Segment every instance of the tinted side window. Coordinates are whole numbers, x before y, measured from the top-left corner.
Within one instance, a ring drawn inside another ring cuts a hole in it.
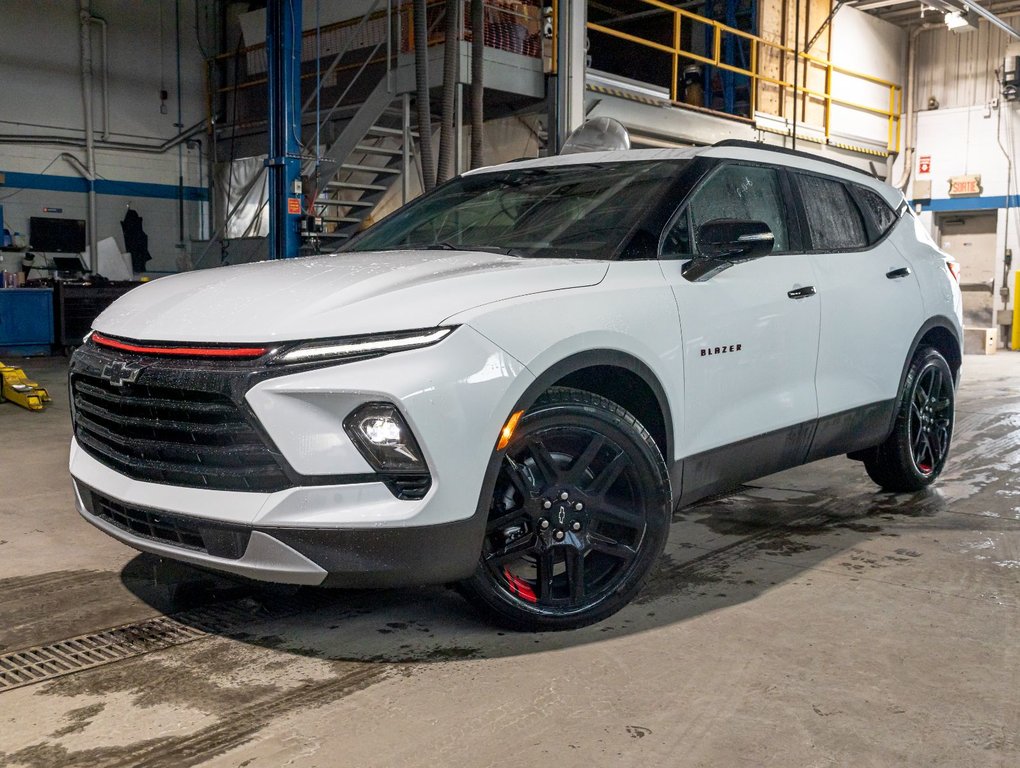
[[[692,196],[685,210],[674,223],[666,236],[663,251],[664,256],[692,256],[697,247],[691,232],[707,222],[717,219],[731,219],[766,222],[772,231],[775,239],[774,251],[780,252],[789,250],[789,239],[785,207],[777,172],[773,168],[755,166],[725,165],[716,171]]]
[[[822,177],[795,174],[806,216],[813,249],[817,251],[865,248],[869,244],[864,224],[859,209],[842,182]]]
[[[897,218],[896,214],[879,194],[868,188],[854,184],[855,191],[866,215],[870,218],[879,237],[883,236],[895,222]]]

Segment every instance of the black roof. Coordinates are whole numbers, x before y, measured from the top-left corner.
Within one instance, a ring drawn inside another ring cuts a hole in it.
[[[712,147],[736,147],[773,152],[798,157],[804,159],[826,163],[873,178],[872,174],[842,162],[816,154],[758,142],[733,139],[728,139],[714,143]]]

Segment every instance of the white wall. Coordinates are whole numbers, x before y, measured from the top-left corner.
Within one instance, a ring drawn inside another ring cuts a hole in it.
[[[904,29],[848,6],[842,6],[832,21],[831,63],[859,73],[901,85],[905,84],[906,33]],[[831,118],[833,130],[844,136],[858,137],[885,145],[888,135],[888,119],[860,109],[835,104],[832,109]],[[832,95],[841,99],[877,108],[887,108],[889,104],[889,87],[834,71],[832,82]]]
[[[934,97],[943,108],[963,107],[986,103],[999,95],[994,69],[1001,68],[1007,46],[1013,41],[1003,32],[981,19],[978,29],[964,32],[955,32],[942,27],[922,33],[918,38],[916,95],[914,101],[917,108],[926,110],[929,98]],[[1015,27],[1020,23],[1020,13],[1002,15],[1003,19]]]
[[[1004,250],[1010,248],[1013,254],[1013,274],[1020,265],[1020,211],[1017,180],[1017,148],[1020,144],[1020,104],[1003,104],[996,110],[985,105],[922,111],[917,114],[917,150],[915,154],[912,180],[932,181],[931,202],[918,203],[922,209],[922,217],[935,235],[935,214],[984,210],[997,212],[995,308],[1000,314],[999,322],[1008,321],[1000,313],[1012,309],[1014,276],[1009,276],[1010,300],[1004,304],[998,294],[1002,279]],[[948,197],[949,177],[964,174],[980,174],[983,191],[979,197]],[[919,174],[919,157],[931,157],[930,174]],[[1008,184],[1008,158],[1012,161],[1013,181]],[[1008,190],[1011,202],[1008,212],[1004,202]],[[908,199],[912,196],[912,184],[907,190]],[[901,174],[897,167],[894,178]]]
[[[57,136],[80,140],[84,137],[79,31],[79,3],[75,0],[0,0],[0,134],[7,136]],[[175,28],[175,0],[91,0],[91,13],[108,21],[110,141],[159,144],[178,134]],[[112,183],[98,196],[98,238],[113,236],[123,245],[119,223],[129,202],[144,218],[152,260],[148,266],[155,271],[176,270],[178,231],[177,197],[164,198],[179,181],[178,154],[176,148],[165,154],[147,154],[110,150],[96,151],[97,178],[109,182],[134,182],[152,186],[122,190]],[[0,173],[6,173],[9,181],[0,187],[0,200],[7,229],[27,233],[29,216],[50,215],[86,219],[86,195],[80,192],[16,187],[18,174],[29,174],[33,184],[54,186],[53,177],[65,177],[80,184],[80,177],[60,153],[69,152],[84,162],[84,149],[37,142],[30,144],[0,143]],[[205,117],[204,60],[196,34],[196,2],[180,0],[182,123],[187,128]],[[101,46],[99,28],[93,26],[94,68],[94,118],[97,140],[102,139]],[[183,175],[185,187],[200,187],[206,184],[197,146],[183,150]],[[199,235],[200,206],[196,201],[185,203],[185,238]],[[4,268],[13,269],[21,255],[7,255]],[[160,88],[167,89],[166,114],[161,113]],[[44,214],[43,207],[63,208],[61,214]],[[207,148],[204,133],[197,136]]]

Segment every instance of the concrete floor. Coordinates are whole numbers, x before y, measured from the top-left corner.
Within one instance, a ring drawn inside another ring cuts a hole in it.
[[[1020,353],[966,358],[953,457],[935,489],[914,496],[878,493],[857,462],[833,459],[770,477],[677,515],[661,568],[635,603],[602,624],[574,633],[527,635],[501,632],[479,621],[460,597],[443,588],[357,593],[308,590],[289,597],[206,580],[183,567],[170,573],[89,527],[73,510],[65,461],[69,429],[61,360],[25,361],[29,372],[50,388],[55,403],[41,415],[0,404],[0,654],[169,613],[198,626],[196,605],[229,606],[233,619],[190,642],[0,694],[0,766],[386,766],[507,766],[552,761],[560,768],[602,766],[1020,766]]]

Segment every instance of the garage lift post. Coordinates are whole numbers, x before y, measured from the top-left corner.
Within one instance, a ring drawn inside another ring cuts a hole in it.
[[[268,62],[268,125],[269,151],[266,162],[269,182],[269,259],[298,257],[300,241],[299,232],[303,209],[300,169],[300,64],[302,24],[302,5],[300,0],[270,0],[267,7],[266,24],[266,50]]]

